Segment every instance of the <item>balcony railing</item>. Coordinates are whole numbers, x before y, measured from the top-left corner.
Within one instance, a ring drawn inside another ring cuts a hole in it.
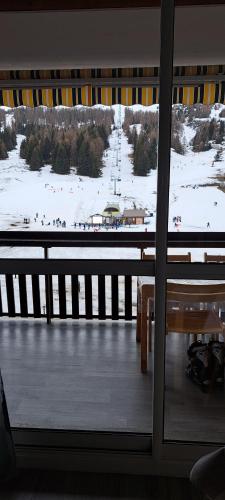
[[[38,247],[43,248],[43,259],[30,258],[22,259],[14,259],[8,258],[0,259],[0,316],[29,318],[37,318],[46,317],[49,323],[53,317],[63,319],[70,318],[77,319],[81,318],[92,319],[133,320],[136,316],[136,276],[155,275],[155,266],[154,262],[135,260],[101,259],[56,259],[49,258],[49,249],[55,247],[114,247],[143,249],[155,246],[155,233],[116,233],[50,232],[0,232],[0,247]],[[225,233],[168,233],[168,247],[198,248],[203,247],[225,247]]]

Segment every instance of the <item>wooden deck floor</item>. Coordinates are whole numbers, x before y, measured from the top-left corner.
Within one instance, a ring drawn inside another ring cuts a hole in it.
[[[48,327],[44,321],[36,320],[10,320],[2,319],[0,323],[0,360],[11,423],[12,427],[19,427],[88,430],[97,430],[152,433],[152,353],[149,360],[149,374],[143,375],[140,371],[140,348],[135,339],[135,322],[87,321],[68,321],[56,320]],[[171,439],[223,442],[225,430],[225,404],[224,391],[219,390],[206,395],[185,376],[187,336],[183,335],[169,334],[167,340],[165,410],[165,437]]]

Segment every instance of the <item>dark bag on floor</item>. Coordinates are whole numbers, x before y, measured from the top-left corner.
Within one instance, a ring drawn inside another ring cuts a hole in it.
[[[6,480],[14,476],[16,467],[15,451],[11,432],[9,419],[6,401],[1,373],[0,370],[0,481]]]

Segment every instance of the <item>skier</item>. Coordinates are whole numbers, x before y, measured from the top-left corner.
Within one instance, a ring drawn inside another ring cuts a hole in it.
[[[207,228],[210,228],[210,224],[211,223],[207,222]]]
[[[217,206],[217,202],[215,200],[214,205],[215,206]]]

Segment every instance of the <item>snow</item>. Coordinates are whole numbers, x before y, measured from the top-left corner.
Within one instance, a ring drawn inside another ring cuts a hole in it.
[[[131,131],[132,131],[134,128],[139,136],[140,133],[142,128],[141,124],[131,124],[133,125],[129,125],[131,126],[129,127]]]
[[[157,172],[152,170],[148,177],[136,177],[132,175],[132,163],[131,159],[132,147],[128,142],[122,128],[125,111],[125,106],[114,105],[116,130],[112,130],[109,149],[105,152],[103,161],[104,165],[102,178],[94,179],[76,175],[75,169],[67,176],[58,175],[51,172],[51,166],[44,166],[40,172],[31,172],[23,159],[19,158],[19,150],[23,135],[17,135],[17,148],[9,153],[9,159],[0,161],[0,224],[1,230],[57,230],[52,220],[59,218],[66,221],[66,228],[58,227],[59,231],[74,229],[74,222],[83,224],[88,222],[90,216],[97,213],[102,213],[108,203],[119,203],[120,212],[128,208],[143,208],[153,213],[153,217],[149,218],[149,224],[143,226],[121,227],[116,231],[155,231],[156,209]],[[225,231],[224,211],[225,207],[225,194],[214,185],[216,175],[225,171],[225,159],[212,166],[216,151],[212,149],[206,152],[193,153],[190,143],[195,133],[195,129],[185,123],[183,127],[183,139],[186,145],[186,154],[183,156],[171,151],[171,169],[169,215],[168,227],[170,231]],[[122,254],[128,258],[139,255],[136,250],[129,250],[113,249],[113,257],[120,258]],[[105,254],[110,255],[105,250],[83,249],[83,255],[102,258]],[[158,111],[158,104],[147,108],[141,105],[136,105],[131,108],[135,111]],[[218,105],[216,110],[213,106],[210,117],[218,117],[221,110],[224,106]],[[175,228],[173,218],[179,215],[182,220],[180,227]],[[79,249],[67,249],[66,254],[75,256],[79,254]],[[13,118],[12,112],[7,112],[7,124]],[[24,250],[14,249],[10,254],[21,254]],[[30,224],[24,224],[24,218],[30,218]],[[61,254],[58,249],[50,252],[55,255]],[[5,254],[5,249],[0,249],[0,255]],[[108,107],[96,105],[103,109]],[[210,227],[206,228],[209,221]],[[38,216],[35,222],[37,212]]]
[[[225,107],[225,105],[221,104],[214,104],[216,105],[212,106],[209,119],[211,120],[212,119],[219,120],[221,119],[219,115],[220,115],[220,113]]]
[[[190,142],[191,142],[196,133],[196,131],[192,126],[185,124],[183,126],[183,137],[186,146],[190,146]]]

